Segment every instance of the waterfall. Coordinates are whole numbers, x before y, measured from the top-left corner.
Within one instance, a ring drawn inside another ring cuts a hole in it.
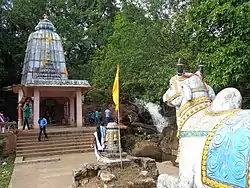
[[[140,99],[136,99],[136,104],[139,106],[141,106],[149,112],[151,116],[153,121],[153,125],[157,128],[158,132],[162,133],[161,132],[163,131],[164,127],[166,127],[170,124],[169,123],[168,119],[160,114],[161,106],[157,104],[151,102],[147,103],[144,101]]]

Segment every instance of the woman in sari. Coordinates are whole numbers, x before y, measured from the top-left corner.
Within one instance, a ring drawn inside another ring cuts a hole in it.
[[[97,159],[97,162],[100,158],[100,153],[103,152],[104,148],[101,143],[102,143],[102,134],[100,128],[100,126],[97,126],[96,130],[93,135],[94,135],[93,144],[92,142],[92,147],[94,147],[94,151]]]

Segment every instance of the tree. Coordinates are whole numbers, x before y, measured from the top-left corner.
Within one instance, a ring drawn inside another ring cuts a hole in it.
[[[57,29],[57,33],[61,36],[64,49],[66,56],[66,60],[69,71],[70,77],[81,79],[91,79],[91,65],[89,60],[95,49],[107,43],[108,36],[112,34],[112,27],[113,18],[117,9],[113,0],[102,0],[88,1],[70,0],[72,1],[58,0],[55,1],[47,0],[42,1],[38,0],[14,0],[13,8],[0,12],[0,18],[4,17],[6,21],[4,25],[2,22],[0,33],[0,72],[5,72],[6,74],[2,81],[4,85],[11,85],[14,83],[20,83],[21,70],[26,48],[28,36],[33,32],[35,27],[44,14],[47,14]],[[13,81],[13,75],[15,75],[15,79]],[[4,71],[1,71],[2,66]]]
[[[106,98],[111,99],[112,86],[115,74],[116,65],[117,63],[121,64],[121,94],[123,100],[133,100],[137,97],[141,98],[147,101],[159,102],[166,89],[168,81],[175,71],[175,66],[179,55],[183,55],[190,52],[185,50],[185,43],[185,39],[179,31],[183,28],[182,25],[183,19],[175,17],[175,22],[158,18],[147,17],[147,11],[132,4],[127,4],[120,13],[117,14],[114,24],[114,31],[113,35],[109,37],[109,44],[96,52],[93,58],[94,74],[93,82],[95,87],[100,88],[106,93]]]
[[[250,63],[250,24],[248,21],[250,18],[250,2],[245,0],[195,0],[192,7],[189,11],[188,15],[187,32],[189,32],[190,43],[190,47],[195,54],[196,54],[197,60],[203,60],[206,64],[207,79],[209,80],[210,84],[217,88],[232,86],[236,87],[243,92],[250,88],[249,80],[250,78],[250,71],[249,67]]]

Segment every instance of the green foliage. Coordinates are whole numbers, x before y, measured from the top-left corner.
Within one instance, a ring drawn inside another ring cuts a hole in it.
[[[154,137],[152,136],[154,135],[148,134],[142,130],[143,129],[138,128],[138,133],[135,133],[136,139],[137,140],[141,140],[139,141],[144,140],[150,140]]]
[[[170,78],[175,74],[175,66],[178,58],[182,57],[185,64],[185,70],[194,72],[201,59],[205,64],[206,78],[210,84],[218,90],[224,87],[231,86],[236,87],[244,93],[249,87],[250,71],[249,67],[250,57],[250,22],[250,2],[246,0],[164,0],[121,0],[121,9],[116,5],[117,1],[113,0],[89,0],[83,1],[75,0],[69,1],[66,5],[64,0],[50,1],[32,0],[15,0],[13,9],[6,11],[1,11],[0,16],[6,16],[7,21],[0,29],[0,82],[7,84],[19,83],[24,56],[28,37],[44,13],[48,14],[49,18],[54,24],[63,42],[70,78],[79,79],[88,79],[94,87],[85,98],[89,101],[112,102],[112,88],[117,64],[121,64],[121,101],[131,101],[137,97],[149,101],[156,102],[160,101]]]
[[[185,43],[179,41],[184,40],[176,35],[171,26],[172,22],[164,20],[149,18],[145,16],[147,12],[132,5],[127,5],[123,11],[117,14],[114,24],[114,31],[113,35],[109,37],[109,44],[96,52],[92,60],[94,69],[93,82],[96,87],[101,88],[108,93],[107,97],[111,98],[112,87],[116,70],[116,64],[121,64],[121,94],[123,100],[133,100],[137,97],[150,101],[159,102],[165,90],[166,85],[171,76],[174,74],[176,61],[180,54],[190,53],[186,50],[184,50]],[[176,20],[176,30],[181,29],[178,28],[180,20]]]
[[[34,30],[35,27],[44,14],[47,14],[57,29],[57,33],[61,36],[66,57],[66,61],[69,69],[70,78],[91,79],[91,71],[90,58],[96,48],[106,44],[108,36],[112,34],[112,21],[117,10],[113,0],[77,1],[79,0],[68,1],[67,5],[64,0],[51,1],[47,0],[42,1],[40,0],[16,0],[12,9],[0,12],[0,17],[5,16],[7,21],[5,25],[0,26],[0,40],[0,77],[3,83],[11,79],[12,83],[7,84],[13,84],[13,75],[15,75],[15,82],[19,83],[24,58],[28,37]]]
[[[219,88],[230,86],[236,87],[243,91],[250,88],[248,80],[250,79],[250,71],[249,67],[250,63],[250,24],[248,21],[250,18],[250,1],[212,0],[203,1],[199,0],[195,0],[193,6],[189,11],[188,16],[187,30],[190,34],[190,47],[196,54],[196,60],[201,59],[205,61],[207,78],[212,86]]]
[[[1,165],[0,172],[1,181],[0,182],[0,187],[3,188],[7,188],[9,185],[13,171],[14,167],[15,156],[10,156],[5,160],[7,160],[7,164],[5,165],[0,164]],[[1,157],[0,160],[1,162]]]

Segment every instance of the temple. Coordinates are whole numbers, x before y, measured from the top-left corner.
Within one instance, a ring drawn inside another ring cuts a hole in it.
[[[91,87],[87,80],[72,80],[68,79],[68,73],[66,65],[64,53],[61,40],[59,36],[55,31],[55,28],[51,21],[49,21],[45,15],[44,20],[41,20],[35,28],[35,32],[31,33],[28,39],[27,47],[23,66],[21,84],[12,86],[13,93],[18,93],[18,100],[19,104],[18,111],[18,125],[21,126],[23,121],[22,116],[22,106],[24,101],[29,98],[31,100],[32,108],[32,114],[33,126],[37,129],[39,116],[45,116],[49,118],[49,124],[67,124],[73,126],[75,125],[79,127],[83,126],[84,121],[83,118],[83,108],[84,94]]]

